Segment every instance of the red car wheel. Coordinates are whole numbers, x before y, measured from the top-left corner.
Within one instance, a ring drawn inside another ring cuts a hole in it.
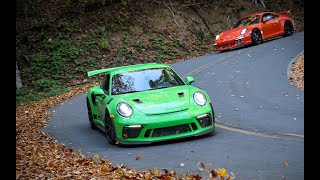
[[[254,45],[255,43],[256,45],[262,43],[262,35],[260,31],[261,30],[255,29],[254,28],[251,35],[251,39]]]

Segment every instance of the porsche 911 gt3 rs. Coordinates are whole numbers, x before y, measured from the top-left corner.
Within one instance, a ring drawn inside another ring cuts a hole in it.
[[[90,88],[87,93],[87,106],[90,126],[94,129],[98,128],[105,132],[106,137],[110,144],[141,144],[200,135],[215,132],[215,119],[211,101],[208,94],[203,90],[190,84],[195,81],[193,77],[187,76],[184,82],[171,67],[165,64],[151,63],[146,64],[142,64],[112,68],[90,71],[87,73],[89,77],[104,73],[104,78],[101,84]]]

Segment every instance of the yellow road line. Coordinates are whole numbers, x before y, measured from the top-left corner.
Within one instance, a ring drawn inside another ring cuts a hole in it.
[[[226,126],[219,124],[216,123],[215,126],[224,129],[235,132],[251,135],[256,136],[265,137],[281,139],[293,140],[300,141],[304,141],[304,135],[294,134],[276,134],[272,133],[262,132],[256,131],[258,132],[253,131],[236,128],[228,126]]]
[[[186,75],[182,77],[184,78],[189,75],[193,75],[197,74],[206,69],[212,66],[217,64],[218,63],[223,61],[238,54],[242,53],[242,51],[238,51],[238,52],[230,54],[230,55],[222,57],[212,62],[199,67],[200,68],[197,68],[192,71]]]
[[[289,133],[284,135],[293,136],[300,137],[304,138],[304,135],[296,134],[291,134]]]
[[[256,136],[283,139],[300,141],[304,141],[304,136],[305,135],[288,133],[284,134],[279,134],[264,132],[255,131],[247,130],[242,129],[228,126],[221,125],[219,122],[216,122],[215,126],[227,130],[240,133]],[[188,75],[195,75],[210,67],[211,67],[229,58],[242,53],[242,51],[238,51],[238,52],[230,54],[230,55],[223,57],[220,58],[212,62],[199,67],[195,69],[183,77],[184,78]]]

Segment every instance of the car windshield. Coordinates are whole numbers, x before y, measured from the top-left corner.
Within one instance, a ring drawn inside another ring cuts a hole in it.
[[[255,24],[259,22],[260,16],[258,15],[254,16],[250,16],[245,18],[240,19],[233,27],[233,28],[237,28],[238,27],[250,25]]]
[[[177,86],[184,85],[184,83],[174,71],[170,69],[164,68],[156,68],[154,69],[147,69],[143,70],[133,71],[117,74],[112,77],[112,93],[113,95],[129,93],[136,92],[145,91],[149,90],[165,88]]]

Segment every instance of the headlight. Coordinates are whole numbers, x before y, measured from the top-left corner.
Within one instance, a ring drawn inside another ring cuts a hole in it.
[[[117,106],[116,108],[118,113],[122,116],[127,117],[131,116],[132,114],[132,109],[130,105],[126,103],[122,102],[120,102]]]
[[[216,35],[215,39],[218,40],[219,39],[219,35]]]
[[[204,94],[200,92],[195,92],[193,97],[196,104],[200,106],[204,106],[207,102],[206,98]]]
[[[242,30],[240,34],[242,35],[246,33],[248,29],[246,28]]]

